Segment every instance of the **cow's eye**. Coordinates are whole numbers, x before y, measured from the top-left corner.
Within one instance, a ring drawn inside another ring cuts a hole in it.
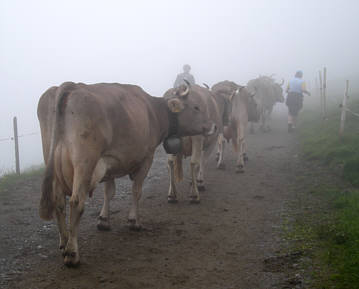
[[[194,109],[199,112],[200,110],[201,109],[197,106],[195,106]]]

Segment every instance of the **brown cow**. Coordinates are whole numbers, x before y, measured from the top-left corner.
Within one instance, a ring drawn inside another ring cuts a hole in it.
[[[200,197],[199,190],[205,190],[204,176],[204,172],[208,159],[216,144],[216,141],[218,137],[218,131],[221,130],[221,124],[219,112],[214,97],[210,91],[206,88],[201,87],[197,85],[192,85],[187,88],[189,88],[189,95],[192,96],[200,97],[206,105],[202,108],[196,108],[201,109],[218,128],[216,132],[209,136],[198,135],[182,138],[182,151],[175,155],[169,155],[168,164],[170,180],[170,183],[168,195],[168,202],[173,203],[177,202],[177,192],[176,183],[181,181],[183,177],[182,158],[190,156],[191,158],[190,163],[191,181],[192,179],[190,199],[191,203],[200,203]],[[164,96],[170,100],[173,90],[169,90]]]
[[[237,155],[237,162],[236,171],[237,173],[244,172],[244,161],[248,159],[246,153],[246,145],[245,138],[248,122],[249,121],[258,121],[259,117],[259,113],[257,109],[257,105],[252,95],[248,92],[247,88],[230,81],[223,81],[216,84],[212,87],[212,90],[215,95],[218,106],[223,109],[221,111],[223,116],[224,124],[223,134],[220,133],[218,139],[218,146],[217,159],[218,161],[217,168],[226,168],[223,162],[224,156],[224,150],[225,138],[228,142],[232,140],[233,147]]]
[[[270,76],[261,76],[257,78],[252,80],[247,83],[247,87],[250,92],[255,94],[254,98],[258,104],[258,109],[260,113],[260,131],[267,132],[271,130],[268,121],[272,112],[274,105],[278,102],[284,102],[283,90],[282,87],[284,83],[284,79],[280,84],[275,82],[275,80]],[[254,126],[252,121],[251,126],[251,132],[254,133]]]
[[[176,89],[172,98],[168,100],[150,96],[138,86],[117,84],[97,84],[89,85],[67,82],[58,87],[52,87],[41,96],[38,106],[38,116],[40,123],[44,158],[46,165],[39,211],[42,219],[49,220],[56,216],[60,235],[60,248],[63,252],[65,265],[77,265],[80,260],[78,245],[78,225],[84,209],[86,195],[91,193],[99,182],[105,182],[105,201],[100,216],[99,228],[109,227],[108,216],[109,201],[115,190],[115,178],[129,175],[133,182],[133,203],[129,215],[129,220],[135,229],[139,227],[138,206],[142,191],[142,185],[151,165],[156,147],[171,134],[171,121],[176,120],[176,133],[181,136],[192,135],[209,132],[214,126],[208,117],[203,99],[197,95],[188,94],[188,90],[184,85]],[[66,227],[65,213],[66,209],[66,195],[70,196],[69,232]]]

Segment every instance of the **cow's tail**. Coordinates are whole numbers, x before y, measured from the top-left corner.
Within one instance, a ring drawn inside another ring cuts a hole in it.
[[[59,138],[63,131],[64,126],[63,123],[63,115],[65,110],[66,102],[67,97],[74,88],[76,83],[70,82],[65,82],[58,88],[56,92],[55,103],[55,116],[53,124],[52,122],[51,136],[50,147],[47,165],[46,166],[44,177],[41,189],[41,197],[40,201],[39,214],[42,219],[46,220],[50,220],[53,218],[53,214],[55,207],[55,201],[53,189],[54,171],[54,157],[55,151]],[[48,113],[52,113],[51,111]]]
[[[175,182],[178,183],[182,181],[183,179],[183,168],[182,163],[183,157],[182,153],[180,153],[176,155],[174,163],[174,170]]]

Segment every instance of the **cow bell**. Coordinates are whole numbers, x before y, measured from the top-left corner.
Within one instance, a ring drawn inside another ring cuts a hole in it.
[[[180,151],[181,153],[182,145],[182,141],[180,137],[176,136],[171,136],[167,138],[166,138],[163,143],[163,146],[167,154],[178,154]]]

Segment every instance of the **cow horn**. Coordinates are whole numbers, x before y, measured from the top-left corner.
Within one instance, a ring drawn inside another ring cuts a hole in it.
[[[283,86],[284,82],[284,79],[282,79],[282,82],[278,85]]]
[[[179,96],[183,97],[187,96],[189,93],[189,86],[186,85],[186,89],[178,94],[181,95]]]
[[[210,87],[205,83],[202,84],[208,89],[210,89]]]

